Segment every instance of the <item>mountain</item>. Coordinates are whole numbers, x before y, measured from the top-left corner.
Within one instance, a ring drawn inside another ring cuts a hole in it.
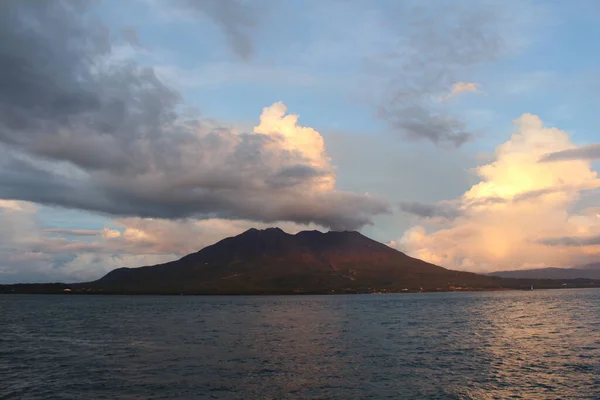
[[[263,230],[251,229],[237,236],[225,239],[179,260],[160,265],[138,268],[123,268],[114,270],[99,280],[82,285],[91,288],[114,291],[206,293],[271,293],[306,292],[321,293],[335,291],[362,291],[371,289],[418,290],[423,286],[433,290],[438,287],[483,285],[487,287],[497,286],[496,279],[469,273],[452,271],[408,256],[383,244],[370,239],[357,232],[334,232],[304,231],[294,235],[287,234],[277,227]]]
[[[590,264],[572,268],[546,268],[522,270],[500,271],[486,274],[490,276],[496,276],[505,278],[528,279],[596,279],[600,279],[600,264]]]
[[[600,263],[593,263],[589,264],[583,265],[576,267],[577,269],[592,270],[599,270],[600,272]]]
[[[364,293],[382,291],[400,292],[404,291],[487,290],[508,288],[519,289],[529,288],[533,284],[537,287],[563,287],[565,282],[504,278],[450,270],[416,259],[356,232],[332,232],[306,231],[293,235],[288,234],[277,228],[263,230],[251,229],[237,236],[228,238],[178,260],[163,264],[136,268],[119,268],[92,282],[72,284],[65,286],[39,287],[39,292],[56,292],[61,290],[76,293],[90,293],[221,294],[345,293]],[[14,285],[0,286],[0,292],[18,292],[26,288],[30,294],[37,286],[29,284],[18,288]],[[568,282],[568,286],[600,286],[600,282],[579,280]]]

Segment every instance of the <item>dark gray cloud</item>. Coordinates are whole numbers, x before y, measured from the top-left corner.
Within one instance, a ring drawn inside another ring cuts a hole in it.
[[[549,246],[559,246],[574,247],[593,246],[600,245],[600,236],[577,237],[575,236],[564,236],[566,237],[550,238],[544,239],[540,241],[540,243]]]
[[[564,187],[551,187],[540,189],[528,191],[519,194],[513,197],[514,202],[526,201],[539,198],[548,194],[556,193],[558,192],[562,192],[570,188]]]
[[[226,36],[233,52],[246,61],[251,59],[255,51],[252,39],[253,34],[259,24],[259,16],[268,9],[267,5],[268,1],[262,0],[253,1],[237,0],[176,0],[168,5],[172,6],[173,4],[183,7],[184,12],[190,12],[200,14],[208,17],[214,21],[219,25]]]
[[[473,139],[473,134],[467,131],[465,123],[456,118],[446,115],[436,115],[424,105],[406,103],[402,104],[402,100],[398,100],[380,106],[378,110],[378,115],[386,119],[392,128],[401,132],[408,140],[420,140],[425,139],[439,145],[450,144],[455,147],[459,147]]]
[[[480,198],[464,202],[464,208],[459,208],[454,204],[447,202],[441,202],[436,204],[432,204],[416,202],[400,202],[399,207],[404,212],[415,215],[422,218],[439,218],[449,220],[453,220],[462,216],[468,211],[477,207],[498,204],[502,204],[508,202],[505,198],[493,196]]]
[[[142,68],[131,62],[118,62],[111,58],[110,34],[104,26],[88,17],[86,12],[87,2],[58,1],[48,2],[2,2],[0,8],[0,59],[0,155],[0,198],[25,200],[116,215],[166,218],[213,217],[273,222],[283,220],[305,223],[313,222],[336,229],[355,229],[370,222],[373,215],[388,211],[388,204],[379,198],[331,190],[314,190],[314,178],[333,175],[331,170],[314,168],[301,152],[279,144],[285,138],[274,135],[236,134],[207,120],[185,118],[176,113],[181,102],[181,95],[162,83],[151,68]],[[205,7],[226,7],[204,1]]]
[[[559,161],[582,160],[596,160],[600,159],[600,144],[590,144],[592,145],[582,146],[577,148],[565,150],[557,152],[547,154],[540,158],[539,162],[555,162]]]
[[[462,211],[449,204],[427,204],[416,202],[401,202],[399,206],[402,211],[424,218],[433,218],[454,219],[462,215]]]
[[[298,164],[284,167],[279,170],[267,181],[269,185],[276,187],[289,187],[299,185],[306,181],[314,178],[325,177],[329,175],[328,171],[315,168],[309,165]]]

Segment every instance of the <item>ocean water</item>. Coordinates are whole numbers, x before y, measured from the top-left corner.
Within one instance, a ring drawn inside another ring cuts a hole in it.
[[[239,297],[23,295],[0,295],[0,399],[397,399],[600,399],[600,289],[510,292],[373,295]]]

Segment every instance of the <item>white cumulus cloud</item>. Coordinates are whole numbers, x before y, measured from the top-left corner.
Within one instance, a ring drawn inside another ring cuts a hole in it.
[[[430,225],[426,215],[422,223],[409,229],[394,245],[416,257],[448,267],[476,271],[528,268],[532,266],[569,266],[600,256],[600,248],[593,239],[600,231],[597,216],[588,210],[578,213],[572,211],[582,192],[600,187],[600,181],[588,160],[568,160],[558,163],[542,163],[538,162],[543,155],[568,150],[576,147],[571,141],[568,133],[558,129],[544,126],[539,117],[528,113],[515,120],[515,131],[509,140],[496,148],[494,160],[475,169],[481,180],[453,202],[457,211],[456,217],[442,227]],[[580,242],[588,246],[573,246],[573,237],[589,238]]]

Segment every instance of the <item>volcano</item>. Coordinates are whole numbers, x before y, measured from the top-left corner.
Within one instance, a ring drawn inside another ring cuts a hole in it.
[[[445,290],[453,288],[500,288],[506,283],[506,279],[450,270],[416,259],[354,231],[333,232],[305,231],[292,235],[277,228],[269,228],[264,230],[251,229],[237,236],[229,238],[175,261],[159,265],[136,268],[122,268],[114,270],[99,280],[78,285],[90,289],[111,292],[144,293],[213,293],[217,294],[304,293],[338,293],[349,292]]]

